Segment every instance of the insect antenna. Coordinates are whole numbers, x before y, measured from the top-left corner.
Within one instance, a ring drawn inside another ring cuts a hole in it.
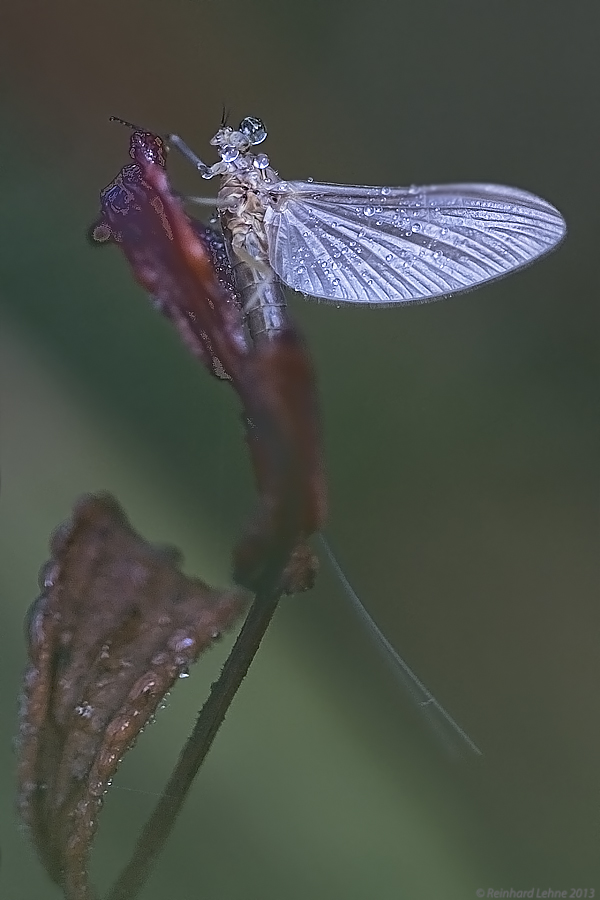
[[[110,116],[108,121],[116,122],[125,126],[135,131],[144,132],[144,129],[132,123],[117,116]]]

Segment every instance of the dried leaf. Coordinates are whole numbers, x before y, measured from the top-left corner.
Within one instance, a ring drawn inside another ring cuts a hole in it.
[[[186,345],[206,366],[212,374],[242,383],[249,377],[246,371],[251,345],[245,329],[241,304],[225,262],[222,242],[215,241],[215,231],[187,216],[179,199],[171,191],[165,168],[166,164],[164,143],[158,135],[135,130],[130,141],[130,155],[134,162],[124,166],[115,179],[101,191],[101,216],[90,232],[93,241],[100,244],[115,243],[121,248],[129,262],[134,276],[164,314],[173,321]]]
[[[120,762],[177,678],[244,612],[245,600],[240,592],[213,590],[200,580],[186,577],[178,570],[179,552],[145,542],[131,527],[119,504],[109,495],[90,495],[77,502],[71,521],[56,531],[51,542],[52,558],[39,575],[42,593],[29,610],[27,628],[30,665],[26,672],[21,714],[19,757],[20,811],[50,878],[61,885],[68,900],[88,900],[93,896],[87,878],[88,856],[104,794]]]

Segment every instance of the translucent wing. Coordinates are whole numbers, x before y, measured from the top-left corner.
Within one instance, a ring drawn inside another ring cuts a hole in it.
[[[299,292],[336,302],[390,305],[401,302],[422,302],[469,289],[502,276],[529,263],[557,245],[567,232],[563,216],[549,203],[529,193],[514,188],[484,184],[466,184],[403,188],[387,188],[281,181],[271,187],[272,203],[265,216],[271,266],[288,286]]]

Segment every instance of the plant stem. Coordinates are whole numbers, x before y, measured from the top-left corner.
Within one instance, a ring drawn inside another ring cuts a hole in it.
[[[194,779],[208,752],[231,703],[256,653],[277,606],[281,594],[280,573],[278,580],[272,579],[271,587],[258,592],[231,652],[224,665],[218,680],[213,684],[210,694],[199,714],[194,728],[181,753],[179,759],[158,803],[146,824],[131,858],[110,891],[107,900],[135,900],[149,875],[153,864],[166,842]]]

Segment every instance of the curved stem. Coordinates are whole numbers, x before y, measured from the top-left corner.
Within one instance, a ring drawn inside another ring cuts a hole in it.
[[[232,701],[251,664],[274,613],[281,595],[279,572],[277,580],[273,577],[271,586],[257,594],[231,652],[224,665],[219,678],[212,686],[210,694],[199,714],[194,728],[181,753],[179,759],[159,801],[144,828],[132,856],[108,894],[107,900],[135,900],[148,877],[153,863],[157,858],[168,838],[194,779],[209,750]]]

